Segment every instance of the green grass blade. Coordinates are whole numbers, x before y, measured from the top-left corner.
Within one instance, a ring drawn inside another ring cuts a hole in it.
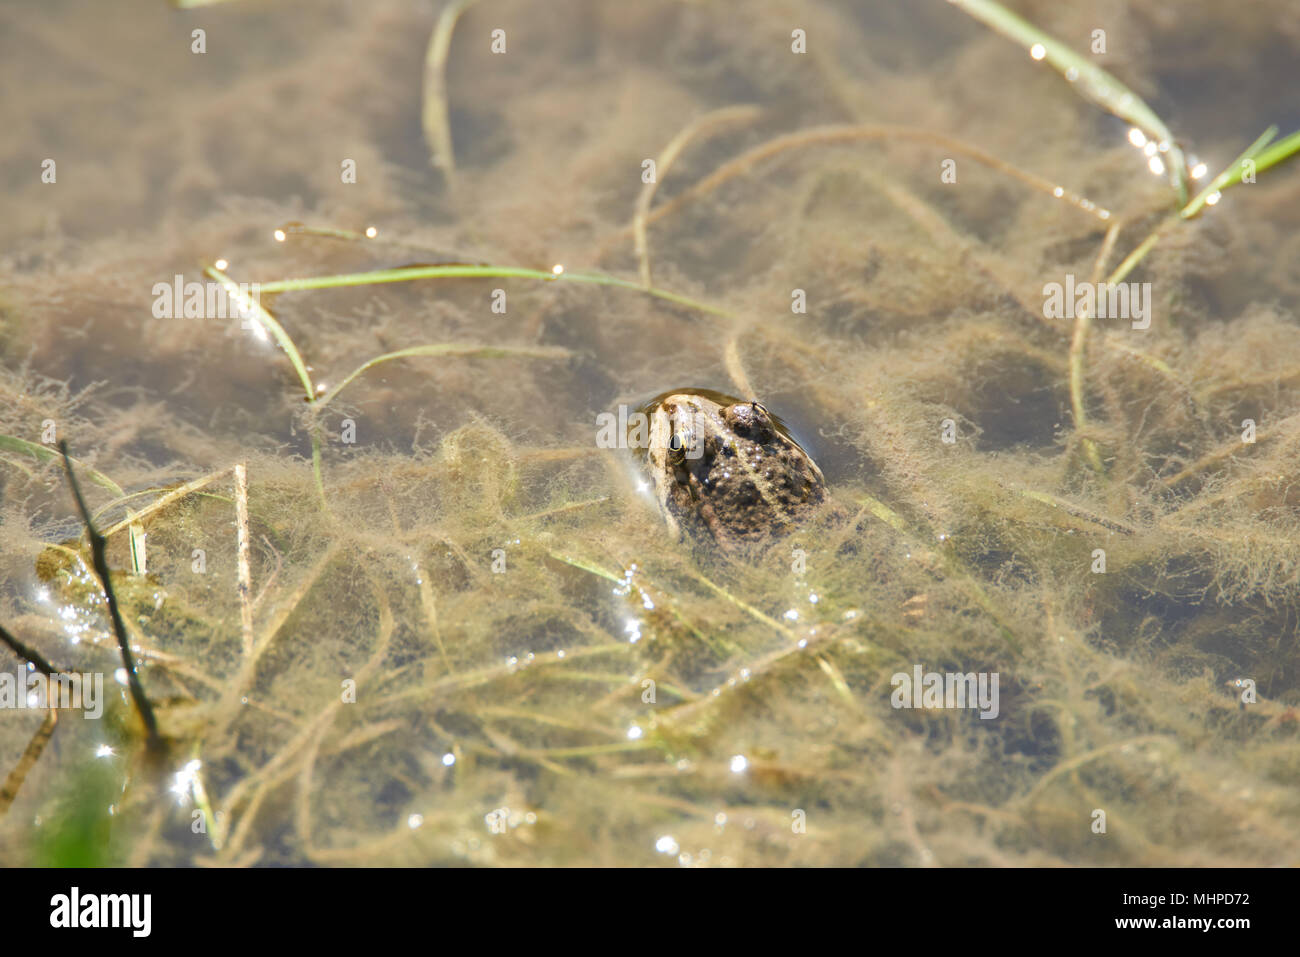
[[[213,266],[209,266],[204,273],[222,284],[232,301],[247,307],[255,316],[255,320],[261,323],[271,334],[288,356],[302,383],[309,401],[315,399],[315,390],[309,373],[292,339],[274,317],[255,300],[250,300],[240,292],[238,285],[224,273]],[[265,284],[259,284],[260,292],[269,292]]]
[[[1241,183],[1244,172],[1243,164],[1247,160],[1254,160],[1255,173],[1262,172],[1287,160],[1300,151],[1300,129],[1276,143],[1272,142],[1277,133],[1277,126],[1271,126],[1239,156],[1212,180],[1180,213],[1185,220],[1196,216],[1207,203],[1210,196]]]
[[[0,450],[4,450],[27,454],[42,462],[61,461],[62,457],[58,450],[11,436],[0,435]],[[95,484],[111,492],[119,498],[126,496],[124,490],[113,480],[75,459],[71,459],[72,463]]]
[[[0,449],[29,455],[43,462],[57,460],[62,461],[63,455],[57,450],[12,436],[0,435]],[[145,535],[142,525],[128,509],[127,527],[129,532],[132,567],[133,574],[144,574],[147,568],[145,548]],[[69,458],[70,462],[95,484],[111,492],[119,499],[127,497],[123,489],[113,480],[75,459]]]
[[[993,0],[949,0],[953,4],[1001,34],[1031,50],[1037,45],[1042,46],[1044,60],[1059,72],[1080,95],[1143,131],[1151,139],[1168,146],[1166,155],[1169,161],[1171,182],[1177,191],[1180,205],[1187,202],[1188,175],[1185,157],[1165,124],[1138,95],[1109,73],[1049,34],[1032,25]]]

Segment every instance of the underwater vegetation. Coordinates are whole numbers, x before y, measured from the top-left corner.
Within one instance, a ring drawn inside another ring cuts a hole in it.
[[[1300,56],[1300,18],[1282,1],[1241,17],[1210,3],[1101,5],[1091,11],[1044,3],[752,4],[742,22],[724,4],[451,2],[435,17],[407,5],[287,2],[141,11],[112,24],[70,3],[46,21],[3,11],[9,69],[73,73],[36,86],[0,152],[11,204],[0,281],[0,862],[96,865],[1280,865],[1300,863],[1300,183],[1294,164],[1295,85],[1268,80]],[[634,455],[601,439],[600,419],[687,384],[757,400],[786,422],[825,476],[825,501],[798,527],[732,555],[671,534],[643,492]],[[103,678],[98,719],[28,701],[16,681],[63,672]],[[90,120],[126,91],[145,122]],[[10,171],[36,154],[57,160],[56,182]],[[1218,85],[1188,80],[1189,45]]]

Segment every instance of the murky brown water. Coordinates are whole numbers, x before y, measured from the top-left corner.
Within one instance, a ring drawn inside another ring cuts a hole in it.
[[[1162,239],[1129,278],[1150,285],[1150,328],[1094,319],[1083,376],[1087,432],[1073,428],[1069,320],[1044,317],[1044,284],[1112,269],[1160,223],[1172,193],[1125,137],[1129,126],[1078,97],[1058,75],[946,3],[640,3],[481,1],[455,27],[446,80],[455,176],[433,169],[422,121],[425,56],[440,4],[313,1],[168,9],[155,2],[10,4],[0,9],[0,178],[0,581],[0,622],[61,668],[109,676],[104,719],[64,714],[0,824],[0,862],[643,865],[1293,864],[1300,860],[1300,514],[1300,169],[1280,166]],[[832,503],[806,530],[740,562],[674,541],[627,483],[622,453],[597,447],[598,415],[683,385],[756,396],[788,422],[824,469]],[[1108,52],[1094,58],[1140,93],[1214,174],[1268,126],[1300,127],[1300,14],[1283,0],[1239,11],[1210,3],[1014,6],[1081,52],[1103,28]],[[500,346],[529,354],[412,356],[371,367],[314,416],[286,353],[239,318],[157,318],[158,283],[199,282],[218,259],[235,282],[261,282],[449,262],[564,271],[565,278],[451,278],[264,295],[323,395],[368,359],[417,345]],[[101,606],[84,575],[37,573],[42,552],[80,531],[59,467],[24,450],[54,438],[132,499],[82,478],[109,549],[169,754],[160,771],[148,769]],[[926,672],[998,675],[997,710],[893,708],[894,675]],[[641,266],[632,230],[647,159],[659,162],[647,239],[655,294],[567,279],[591,270],[636,283]],[[44,711],[0,708],[0,774],[18,767]],[[251,592],[240,605],[234,465],[246,463]],[[129,574],[128,506],[147,532],[147,578]],[[1053,183],[1107,208],[1110,219],[1050,195]],[[153,508],[166,489],[208,476],[210,483]]]

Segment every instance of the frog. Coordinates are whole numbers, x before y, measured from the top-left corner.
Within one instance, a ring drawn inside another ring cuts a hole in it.
[[[638,408],[649,431],[637,448],[657,505],[672,538],[715,545],[725,552],[737,553],[796,531],[814,514],[827,497],[824,474],[780,418],[755,399],[746,400],[705,388],[678,388],[661,393]]]

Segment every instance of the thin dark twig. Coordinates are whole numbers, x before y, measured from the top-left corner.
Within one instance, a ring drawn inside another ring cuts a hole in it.
[[[68,453],[65,440],[60,440],[59,446],[68,480],[86,529],[91,548],[93,566],[102,586],[125,670],[132,699],[145,725],[148,735],[148,745],[151,751],[160,751],[164,745],[158,730],[156,718],[139,679],[125,628],[111,583],[105,550],[106,541],[95,527],[76,480]]]
[[[63,673],[62,669],[55,668],[38,652],[26,645],[6,629],[0,625],[0,639],[13,651],[15,655],[31,664],[39,671],[48,677]]]

